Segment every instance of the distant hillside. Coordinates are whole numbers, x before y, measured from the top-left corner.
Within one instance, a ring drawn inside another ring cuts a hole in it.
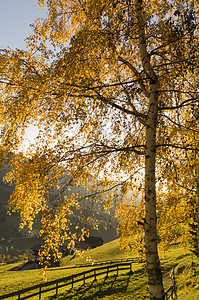
[[[102,237],[105,242],[111,241],[117,238],[117,231],[118,223],[117,219],[101,210],[100,202],[96,203],[92,200],[85,200],[81,201],[81,211],[75,210],[74,208],[74,214],[70,217],[72,225],[72,232],[76,232],[75,226],[79,226],[79,230],[85,225],[89,230],[91,235]],[[28,247],[32,244],[29,238],[34,236],[34,240],[39,231],[39,219],[37,222],[31,235],[25,230],[19,232],[19,223],[20,221],[17,213],[13,213],[11,216],[6,214],[8,201],[11,194],[14,189],[14,187],[7,184],[3,182],[3,178],[8,171],[9,173],[9,169],[10,168],[6,167],[0,170],[0,239],[4,238],[8,240],[12,238],[18,238],[13,243],[19,247]],[[80,186],[78,189],[78,193],[83,196],[88,192],[85,188]],[[56,191],[51,191],[51,197],[55,197]],[[94,229],[96,219],[98,226],[98,230]],[[67,189],[63,196],[70,193]],[[17,240],[19,238],[24,238],[21,240]],[[0,247],[2,243],[0,240]],[[73,192],[75,191],[73,188]]]

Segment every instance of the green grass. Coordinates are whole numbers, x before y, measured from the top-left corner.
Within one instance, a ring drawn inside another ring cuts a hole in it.
[[[9,271],[10,269],[14,267],[23,264],[21,263],[14,263],[16,264],[11,264],[3,266],[0,267],[0,294],[4,294],[9,293],[29,287],[38,284],[43,283],[43,280],[41,270],[37,269],[33,270],[15,271]],[[53,280],[74,274],[75,274],[81,271],[78,269],[66,269],[63,267],[61,268],[51,268],[47,270],[47,281],[49,281]]]
[[[77,286],[77,287],[50,299],[57,299],[61,300],[70,299],[76,300],[77,299],[116,299],[136,299],[134,300],[148,299],[148,295],[147,278],[144,264],[134,263],[133,266],[133,273],[131,276],[127,274],[121,275],[117,277],[112,276],[107,279],[101,279],[96,282],[91,282],[84,285]],[[172,267],[174,267],[178,290],[178,299],[183,300],[199,300],[199,262],[197,258],[192,255],[189,251],[185,252],[183,248],[178,245],[174,245],[165,253],[160,251],[161,262],[163,274],[163,279],[165,290],[172,285],[170,277]],[[113,253],[118,254],[117,249],[118,246],[113,241],[109,252],[114,256]],[[99,252],[95,253],[95,249],[91,251],[92,256],[96,257]]]
[[[74,274],[75,274],[89,268],[77,268],[79,269],[74,268],[70,269],[70,267],[76,264],[82,264],[88,262],[87,259],[88,256],[92,257],[92,259],[96,261],[103,260],[108,260],[112,259],[125,258],[125,255],[120,251],[119,246],[119,241],[118,240],[105,244],[103,246],[90,250],[86,252],[83,258],[78,257],[68,262],[71,257],[64,257],[61,268],[49,268],[47,271],[47,280],[49,281]],[[42,275],[41,274],[41,270],[15,271],[8,271],[16,266],[24,264],[24,262],[20,263],[10,264],[8,265],[0,266],[0,294],[3,294],[26,288],[26,287],[41,283],[43,283]]]
[[[106,279],[99,279],[95,282],[88,282],[83,286],[76,283],[73,290],[65,290],[65,294],[61,294],[55,299],[136,299],[134,300],[148,299],[147,284],[147,278],[144,264],[140,263],[133,263],[132,267],[134,272],[131,276],[123,271],[118,277],[112,276]],[[163,278],[165,290],[171,285],[171,280],[169,277],[172,267],[175,267],[175,272],[178,290],[178,299],[183,300],[199,300],[199,260],[189,252],[185,252],[183,248],[178,245],[173,245],[166,253],[160,252],[161,262],[163,273]],[[92,258],[93,261],[97,261],[126,258],[119,248],[119,241],[117,240],[86,252],[83,258],[78,257],[70,261],[68,261],[70,257],[63,258],[63,265],[59,268],[52,268],[47,270],[47,277],[49,281],[81,272],[90,268],[69,268],[77,264],[88,263],[88,257]],[[8,271],[14,266],[19,265],[19,263],[11,265],[5,265],[0,267],[0,294],[3,294],[11,292],[43,282],[41,276],[40,270],[18,271]]]
[[[70,261],[67,265],[70,266],[77,264],[79,264],[88,263],[90,258],[93,262],[110,260],[117,259],[125,259],[126,256],[125,256],[124,252],[120,250],[119,243],[119,239],[118,239],[111,242],[105,244],[99,247],[90,250],[85,252],[84,256],[82,258],[78,257]],[[66,264],[67,257],[63,261],[64,264]],[[129,257],[132,257],[132,255],[129,255]]]
[[[146,277],[140,271],[136,271],[133,275],[126,274],[118,276],[111,276],[105,279],[94,281],[78,287],[76,289],[70,290],[64,294],[60,295],[56,297],[50,297],[50,299],[61,299],[59,300],[72,299],[74,300],[79,299],[109,299],[136,299],[147,299],[148,295],[146,285]],[[132,297],[133,294],[133,298]]]

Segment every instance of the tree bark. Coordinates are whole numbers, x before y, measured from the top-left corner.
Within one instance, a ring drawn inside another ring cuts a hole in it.
[[[150,61],[150,57],[147,51],[147,45],[145,33],[145,26],[146,26],[143,13],[142,0],[136,0],[136,12],[139,43],[139,48],[143,69],[150,82],[149,87],[150,88],[148,100],[149,100],[149,108],[146,121],[146,143],[145,166],[145,221],[144,225],[145,237],[145,247],[146,267],[148,278],[149,291],[150,299],[157,300],[161,300],[165,299],[160,263],[157,246],[157,227],[156,204],[156,194],[155,173],[156,151],[156,132],[158,120],[158,93],[159,85],[158,78],[151,65]]]
[[[145,222],[144,226],[145,234],[145,245],[146,267],[148,278],[149,289],[150,299],[165,299],[164,294],[164,290],[162,281],[162,277],[160,263],[157,246],[157,227],[156,204],[156,195],[155,172],[156,148],[156,138],[157,118],[158,104],[157,106],[158,96],[157,92],[158,86],[156,83],[151,86],[152,89],[150,98],[149,111],[147,120],[146,135],[146,144],[145,167]]]
[[[196,223],[196,255],[199,256],[199,161],[198,154],[196,151],[196,157],[195,161],[196,165],[196,221],[195,219]]]

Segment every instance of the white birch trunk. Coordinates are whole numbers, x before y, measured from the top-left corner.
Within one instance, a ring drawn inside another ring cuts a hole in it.
[[[156,204],[156,195],[155,172],[156,150],[156,134],[158,110],[158,79],[151,65],[146,43],[145,30],[145,23],[143,15],[142,0],[136,0],[136,13],[137,19],[140,54],[144,71],[149,78],[150,82],[149,101],[149,108],[146,123],[146,144],[145,167],[145,221],[144,225],[145,237],[145,245],[146,267],[148,278],[149,291],[150,299],[157,300],[165,299],[160,263],[157,246],[157,227]]]
[[[149,289],[150,299],[164,299],[164,291],[163,287],[161,270],[157,247],[157,227],[156,204],[156,196],[155,173],[156,147],[156,138],[157,116],[158,105],[157,107],[158,96],[157,93],[158,85],[154,83],[151,87],[150,105],[147,122],[146,133],[146,144],[145,167],[145,222],[144,226],[145,234],[145,244],[146,266],[148,278]]]

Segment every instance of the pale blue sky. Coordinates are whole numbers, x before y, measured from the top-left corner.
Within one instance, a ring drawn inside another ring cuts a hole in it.
[[[31,32],[31,28],[29,25],[33,23],[36,17],[40,16],[42,12],[39,12],[37,5],[37,0],[0,0],[0,48],[7,48],[7,47],[23,49],[26,47],[25,39]]]
[[[30,26],[38,16],[44,15],[41,10],[39,12],[37,5],[37,0],[0,0],[0,48],[7,48],[8,46],[13,49],[17,48],[20,49],[25,49],[26,45],[25,38],[28,37],[31,32],[31,28]],[[37,134],[37,128],[31,125],[26,131],[24,145],[27,146],[33,139]]]

